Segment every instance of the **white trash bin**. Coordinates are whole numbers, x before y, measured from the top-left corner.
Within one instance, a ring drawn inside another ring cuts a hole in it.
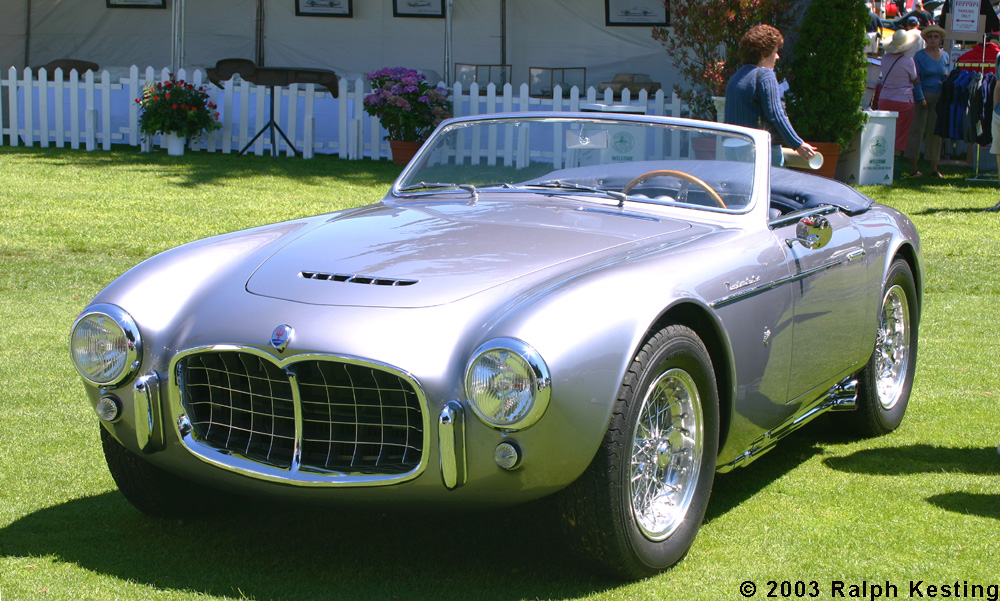
[[[865,109],[869,116],[869,122],[854,138],[849,147],[842,155],[837,168],[836,179],[852,185],[891,185],[893,181],[894,157],[894,146],[897,112],[889,111],[874,111]]]

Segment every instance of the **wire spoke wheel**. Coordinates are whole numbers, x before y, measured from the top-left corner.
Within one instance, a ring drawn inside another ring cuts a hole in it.
[[[877,395],[882,409],[891,410],[900,399],[909,369],[910,328],[909,317],[909,306],[906,294],[899,285],[895,285],[885,293],[882,306],[875,350],[876,360]]]
[[[840,414],[837,418],[856,434],[865,437],[884,435],[896,429],[901,424],[909,402],[917,360],[920,299],[912,270],[904,259],[896,259],[889,267],[879,310],[873,353],[858,375],[858,395],[856,412]]]
[[[718,387],[710,353],[696,332],[683,324],[668,324],[651,336],[637,352],[624,377],[603,442],[586,472],[559,496],[562,524],[577,552],[611,576],[630,579],[643,578],[674,565],[688,553],[704,518],[714,479],[719,445],[719,408]]]
[[[696,384],[690,374],[676,367],[665,372],[653,382],[644,398],[633,436],[631,459],[631,512],[637,526],[644,536],[653,541],[663,540],[671,535],[687,514],[701,467],[702,449],[704,443],[701,404]]]

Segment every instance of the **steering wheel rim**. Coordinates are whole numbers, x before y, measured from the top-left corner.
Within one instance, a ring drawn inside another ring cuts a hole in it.
[[[629,181],[622,189],[622,194],[627,194],[636,186],[654,177],[665,176],[671,176],[688,182],[694,184],[703,189],[716,204],[719,208],[726,209],[727,207],[720,195],[705,182],[697,177],[681,171],[664,169],[665,170],[654,170],[643,174]]]

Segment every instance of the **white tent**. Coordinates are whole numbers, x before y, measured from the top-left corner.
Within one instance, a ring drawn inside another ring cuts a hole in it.
[[[678,79],[663,48],[650,35],[650,27],[606,26],[604,0],[453,0],[450,57],[446,56],[446,18],[393,17],[393,0],[351,0],[351,18],[296,16],[296,0],[166,0],[166,9],[107,8],[105,0],[5,0],[0,7],[0,68],[37,66],[62,57],[93,61],[103,68],[137,66],[204,68],[223,58],[244,57],[266,65],[326,68],[353,79],[380,67],[406,66],[445,77],[447,58],[453,63],[498,64],[504,59],[511,65],[514,84],[527,82],[529,67],[587,67],[587,85],[609,80],[618,72],[646,73],[669,89]]]

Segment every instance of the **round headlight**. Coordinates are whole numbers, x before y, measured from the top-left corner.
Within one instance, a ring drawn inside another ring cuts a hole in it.
[[[474,354],[467,369],[465,381],[466,395],[473,410],[482,421],[493,427],[510,430],[527,428],[539,419],[547,407],[550,394],[550,378],[547,366],[535,350],[523,342],[513,339],[496,339],[481,346]]]
[[[70,343],[70,352],[75,366],[85,380],[99,386],[111,386],[121,382],[134,373],[141,361],[141,345],[138,329],[133,319],[123,310],[113,305],[99,304],[87,309],[75,322],[72,329]]]

